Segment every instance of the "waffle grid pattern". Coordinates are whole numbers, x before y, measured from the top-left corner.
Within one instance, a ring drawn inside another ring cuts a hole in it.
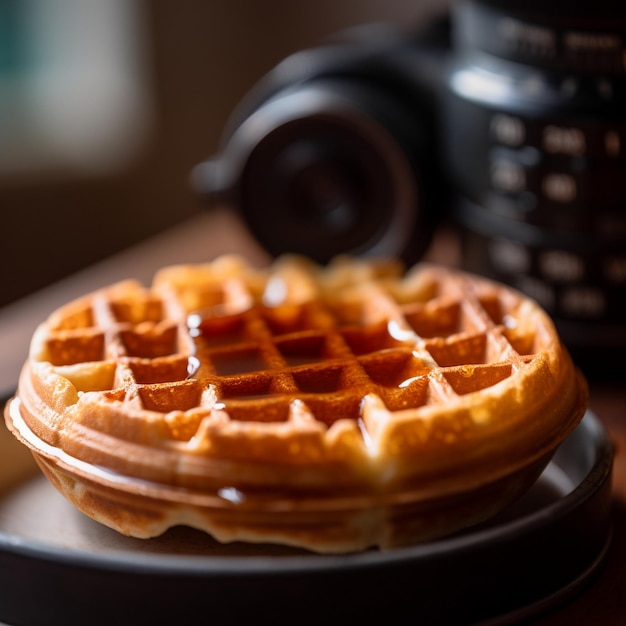
[[[328,426],[340,419],[361,420],[363,398],[373,393],[391,413],[444,402],[499,383],[530,361],[538,339],[532,325],[524,322],[517,308],[521,302],[512,293],[490,288],[489,283],[462,284],[464,279],[445,274],[445,289],[440,275],[433,269],[422,269],[419,278],[371,277],[357,284],[338,284],[302,268],[290,276],[273,275],[261,280],[246,280],[246,275],[226,280],[207,267],[206,273],[189,284],[182,280],[163,280],[148,290],[134,283],[124,283],[64,311],[49,321],[39,360],[48,360],[71,379],[73,370],[86,363],[111,373],[96,377],[98,387],[87,386],[84,390],[101,392],[106,400],[138,402],[143,409],[165,413],[195,410],[239,421],[283,422],[288,420],[295,400],[306,407],[311,418]],[[190,439],[195,433],[196,426],[171,428],[173,439]],[[303,294],[300,285],[311,286]]]

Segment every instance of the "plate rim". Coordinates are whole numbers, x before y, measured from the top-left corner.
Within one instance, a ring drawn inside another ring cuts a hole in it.
[[[613,446],[604,426],[592,411],[588,410],[570,438],[582,428],[587,435],[586,441],[595,454],[590,470],[569,493],[545,506],[520,517],[486,528],[466,531],[462,534],[417,545],[386,550],[375,550],[345,554],[245,555],[204,555],[151,553],[132,550],[107,553],[51,545],[39,540],[26,539],[14,533],[4,532],[0,526],[0,552],[66,565],[114,571],[149,573],[160,575],[237,576],[244,574],[281,575],[291,573],[347,570],[424,562],[451,554],[472,553],[495,541],[504,542],[556,522],[592,497],[611,476],[613,457]]]

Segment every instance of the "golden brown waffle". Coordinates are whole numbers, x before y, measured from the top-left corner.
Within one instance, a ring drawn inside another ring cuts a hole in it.
[[[53,484],[83,512],[125,534],[150,538],[179,523],[204,529],[221,541],[279,542],[327,553],[402,545],[437,538],[488,518],[524,492],[538,476],[557,447],[579,422],[586,408],[586,386],[561,344],[550,319],[533,301],[502,285],[435,266],[420,265],[403,275],[397,264],[340,259],[323,269],[296,257],[286,257],[263,269],[254,269],[235,257],[223,257],[207,265],[167,267],[157,274],[150,289],[129,280],[98,291],[57,310],[35,332],[16,398],[5,411],[9,428],[30,448]]]

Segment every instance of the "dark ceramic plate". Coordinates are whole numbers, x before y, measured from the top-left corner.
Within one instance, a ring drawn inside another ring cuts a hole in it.
[[[463,624],[527,618],[565,601],[586,583],[601,561],[610,541],[610,480],[613,452],[606,432],[594,415],[588,412],[579,427],[563,444],[537,483],[523,499],[488,524],[446,539],[412,547],[339,556],[326,556],[268,546],[220,545],[201,533],[179,527],[156,539],[146,541],[123,537],[83,516],[69,504],[40,476],[26,451],[0,425],[0,622],[19,625],[173,624],[319,624],[366,619],[382,624]]]

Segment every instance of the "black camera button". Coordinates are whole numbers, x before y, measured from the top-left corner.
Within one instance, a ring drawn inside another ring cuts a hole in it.
[[[594,158],[612,161],[622,160],[626,159],[626,126],[619,124],[611,124],[603,125],[595,125],[590,136],[590,155]]]
[[[489,133],[492,140],[498,144],[513,147],[519,147],[524,145],[527,140],[527,133],[526,122],[522,117],[504,113],[495,113],[492,117],[489,123]]]
[[[543,278],[551,282],[561,282],[566,283],[579,282],[585,279],[585,263],[582,257],[570,251],[555,249],[544,249],[539,252],[537,260],[538,268],[540,273]]]
[[[568,318],[601,319],[605,319],[607,314],[607,306],[606,295],[604,291],[596,286],[584,285],[578,285],[565,288],[561,291],[558,306],[559,314],[563,315]]]
[[[578,179],[571,172],[547,171],[541,178],[540,188],[541,196],[551,203],[564,204],[572,206],[578,202],[580,198],[580,188]]]
[[[576,126],[567,126],[555,124],[548,124],[542,129],[541,148],[548,154],[561,154],[576,157],[586,154],[588,141],[584,130]]]
[[[504,192],[510,194],[519,194],[528,190],[528,182],[526,169],[523,165],[507,159],[496,159],[491,162],[489,176],[491,187],[497,191]]]
[[[567,168],[544,168],[533,176],[527,177],[529,191],[538,194],[538,210],[554,212],[569,211],[572,217],[590,217],[594,219],[611,221],[619,223],[626,218],[623,214],[626,195],[626,167],[605,167],[597,166],[578,169],[571,166]],[[621,232],[626,235],[626,231],[621,226]],[[612,227],[608,227],[609,235]]]
[[[525,195],[530,191],[537,188],[536,180],[538,168],[541,162],[541,153],[534,148],[527,146],[517,149],[498,147],[493,148],[489,151],[488,164],[488,187],[495,192],[518,196]],[[520,204],[519,209],[525,212],[534,208],[535,202],[530,203],[524,202]]]

